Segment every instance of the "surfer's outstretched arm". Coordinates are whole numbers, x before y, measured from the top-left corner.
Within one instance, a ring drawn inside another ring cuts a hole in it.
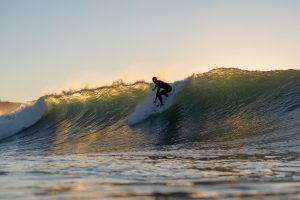
[[[156,95],[154,103],[156,103],[157,99],[159,96],[160,87],[158,87],[156,94]],[[157,87],[157,86],[156,85],[156,87]]]

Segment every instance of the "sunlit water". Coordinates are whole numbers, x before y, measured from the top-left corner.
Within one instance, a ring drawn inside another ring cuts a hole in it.
[[[1,153],[0,180],[1,186],[0,191],[2,199],[88,199],[103,198],[156,199],[165,199],[169,197],[181,199],[206,198],[258,197],[265,199],[300,198],[300,170],[299,151],[290,152],[272,151],[263,150],[260,152],[253,149],[221,149],[217,150],[208,148],[200,149],[183,149],[177,146],[173,146],[166,149],[119,153],[74,154],[68,155],[41,155],[29,156]]]

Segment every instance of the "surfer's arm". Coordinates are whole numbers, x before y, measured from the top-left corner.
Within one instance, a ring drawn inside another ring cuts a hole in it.
[[[155,85],[155,87],[151,90],[154,91],[157,87],[157,85]]]

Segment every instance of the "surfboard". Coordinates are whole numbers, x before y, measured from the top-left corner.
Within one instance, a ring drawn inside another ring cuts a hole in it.
[[[152,110],[153,113],[158,113],[163,109],[164,105],[160,105],[160,103],[153,103]],[[163,99],[164,102],[166,102],[166,99]]]

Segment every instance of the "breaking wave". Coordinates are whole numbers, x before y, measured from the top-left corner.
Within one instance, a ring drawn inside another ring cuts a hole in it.
[[[180,86],[174,92],[174,96],[164,100],[171,102],[159,113],[153,113],[149,112],[154,97],[148,82],[137,82],[133,84],[120,84],[94,89],[88,89],[60,95],[49,95],[41,98],[31,105],[25,105],[15,112],[0,116],[0,138],[6,138],[3,142],[9,144],[20,140],[25,141],[21,149],[29,149],[36,148],[49,151],[66,152],[124,151],[139,148],[150,148],[173,144],[193,146],[208,145],[212,142],[222,142],[223,146],[225,141],[238,145],[243,144],[243,140],[247,137],[247,143],[251,140],[256,143],[273,144],[284,141],[289,146],[295,143],[299,146],[300,96],[300,71],[296,70],[272,71],[265,72],[259,71],[249,71],[232,68],[219,68],[202,74],[194,75],[184,81],[174,82]]]
[[[10,136],[24,129],[29,127],[35,123],[42,117],[46,110],[46,105],[42,97],[33,104],[24,104],[20,106],[20,108],[13,112],[5,115],[0,116],[0,139]]]

